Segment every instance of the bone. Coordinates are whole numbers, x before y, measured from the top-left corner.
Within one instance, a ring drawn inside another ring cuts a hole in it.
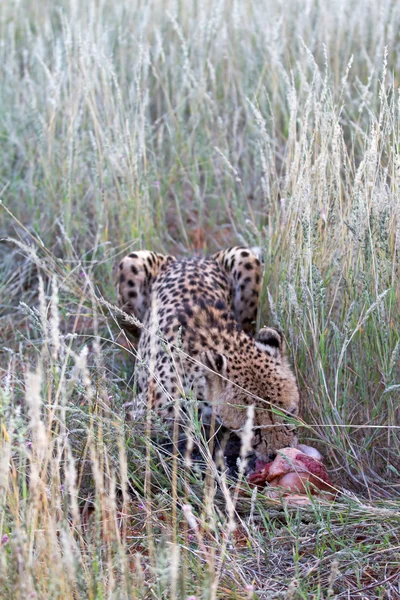
[[[248,479],[250,484],[256,485],[259,487],[263,487],[268,484],[273,487],[282,488],[284,494],[293,494],[306,496],[308,491],[312,494],[316,495],[323,491],[328,491],[333,495],[337,494],[330,481],[325,467],[322,462],[322,455],[315,449],[309,446],[301,445],[296,448],[285,448],[278,451],[278,454],[272,462],[268,463],[261,461],[257,461],[255,473],[250,474]]]
[[[302,444],[298,444],[297,448],[302,452],[307,455],[321,462],[323,461],[323,457],[320,452],[316,449],[310,446]]]

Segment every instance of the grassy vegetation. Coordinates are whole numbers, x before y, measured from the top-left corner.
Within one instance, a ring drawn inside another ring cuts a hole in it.
[[[0,598],[221,599],[400,598],[400,291],[399,280],[400,226],[400,4],[389,0],[339,0],[327,4],[314,0],[151,0],[7,1],[0,6],[0,129],[1,309],[0,500]],[[115,310],[101,300],[115,302],[114,267],[127,250],[146,248],[183,255],[208,252],[236,244],[262,246],[265,264],[261,321],[283,328],[302,393],[302,441],[318,447],[326,457],[331,476],[343,493],[332,506],[317,502],[308,509],[282,509],[262,496],[230,487],[208,458],[208,478],[204,481],[194,466],[163,455],[146,434],[145,427],[126,420],[126,409],[132,399],[133,348],[119,331]]]

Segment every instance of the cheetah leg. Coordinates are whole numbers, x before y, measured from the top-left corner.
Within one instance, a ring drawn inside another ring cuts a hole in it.
[[[118,272],[118,302],[121,309],[128,314],[133,316],[142,322],[148,309],[152,283],[162,269],[169,263],[175,259],[175,257],[155,253],[151,251],[143,250],[131,253],[123,258],[119,265]],[[123,326],[134,333],[138,333],[137,328],[123,321]]]
[[[244,330],[250,333],[254,333],[256,324],[257,313],[260,297],[262,270],[261,262],[253,252],[253,251],[247,248],[235,247],[216,253],[212,258],[217,261],[227,276],[231,287],[232,299],[232,306],[236,319],[242,326]]]

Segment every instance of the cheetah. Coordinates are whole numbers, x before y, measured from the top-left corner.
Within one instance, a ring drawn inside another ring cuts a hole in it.
[[[262,263],[252,250],[238,246],[218,252],[207,259],[198,257],[181,259],[144,250],[133,252],[123,258],[118,268],[118,299],[121,310],[142,322],[137,350],[136,379],[139,405],[153,410],[172,426],[177,416],[177,400],[183,413],[190,394],[197,399],[198,413],[203,421],[208,423],[213,410],[217,422],[226,429],[240,435],[248,417],[248,405],[254,405],[252,448],[257,457],[265,460],[274,456],[278,449],[298,444],[292,418],[298,415],[299,397],[297,383],[285,352],[285,345],[282,333],[271,327],[263,327],[255,336],[255,323],[260,297]]]

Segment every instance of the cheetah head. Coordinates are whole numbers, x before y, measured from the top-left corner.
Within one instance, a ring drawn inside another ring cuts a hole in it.
[[[277,450],[290,446],[296,446],[297,442],[294,419],[298,415],[299,395],[297,384],[285,353],[285,347],[282,334],[276,329],[264,327],[254,339],[246,334],[242,333],[233,352],[225,353],[209,350],[203,353],[202,361],[206,368],[207,395],[215,409],[217,416],[224,426],[235,431],[241,431],[247,419],[249,405],[254,405],[254,413],[252,446],[257,456],[265,460],[275,455]]]

